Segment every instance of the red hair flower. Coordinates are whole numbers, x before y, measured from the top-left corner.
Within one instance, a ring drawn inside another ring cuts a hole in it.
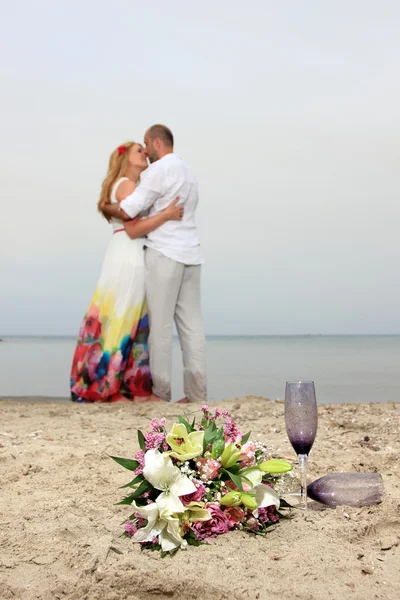
[[[124,145],[120,145],[117,150],[118,150],[118,155],[123,155],[126,150],[126,146]]]

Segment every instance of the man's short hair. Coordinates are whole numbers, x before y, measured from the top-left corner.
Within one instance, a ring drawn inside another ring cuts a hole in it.
[[[174,141],[173,135],[170,129],[164,125],[156,124],[149,128],[147,132],[151,139],[159,138],[166,146],[173,147]]]

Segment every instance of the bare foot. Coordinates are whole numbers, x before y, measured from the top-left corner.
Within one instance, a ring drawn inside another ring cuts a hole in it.
[[[126,403],[130,401],[124,396],[119,393],[115,393],[111,398],[111,402],[115,402]]]
[[[136,396],[134,397],[134,401],[141,402],[163,402],[163,400],[161,398],[154,394],[151,394],[151,395],[144,397],[140,397]]]
[[[150,395],[146,395],[148,396],[134,396],[133,398],[133,402],[138,403],[145,402],[149,401],[150,397]]]
[[[190,403],[190,400],[186,397],[183,398],[176,402],[182,404]]]

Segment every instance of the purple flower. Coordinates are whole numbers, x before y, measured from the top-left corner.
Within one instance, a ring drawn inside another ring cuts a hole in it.
[[[192,528],[198,539],[202,540],[207,538],[214,537],[217,535],[227,533],[230,528],[230,521],[218,505],[214,504],[207,504],[205,507],[210,513],[212,517],[211,520],[195,523]]]
[[[185,495],[180,497],[181,500],[184,505],[187,505],[191,503],[189,502],[197,502],[201,501],[206,492],[204,485],[200,482],[196,480],[193,480],[193,482],[196,487],[196,491],[190,494]]]

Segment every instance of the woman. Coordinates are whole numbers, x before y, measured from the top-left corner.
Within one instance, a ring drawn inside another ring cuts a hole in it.
[[[107,250],[99,280],[90,306],[80,327],[71,373],[71,395],[73,400],[83,402],[111,402],[122,400],[145,401],[149,399],[152,388],[148,354],[148,319],[145,298],[143,236],[169,220],[182,220],[183,208],[176,206],[178,198],[160,213],[147,219],[136,218],[124,223],[114,218],[109,219],[114,231]],[[144,150],[140,144],[129,142],[120,146],[111,154],[107,176],[103,182],[98,208],[101,213],[107,204],[119,202],[132,193],[139,181],[140,175],[148,166]]]

